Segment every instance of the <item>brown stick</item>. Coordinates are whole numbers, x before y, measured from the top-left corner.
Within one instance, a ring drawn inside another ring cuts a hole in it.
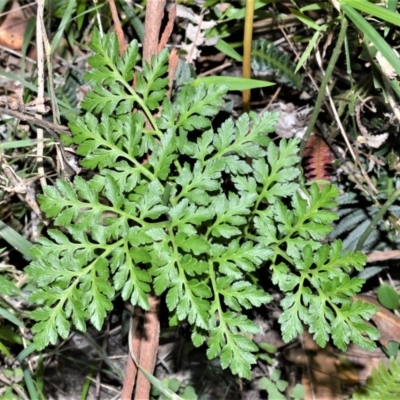
[[[176,12],[177,0],[175,0],[175,4],[173,5],[169,11],[168,18],[168,22],[164,30],[159,43],[158,46],[158,52],[162,50],[166,45],[173,30],[174,23],[176,16]]]
[[[140,346],[139,364],[148,372],[153,373],[155,367],[159,341],[159,335],[160,327],[158,311],[159,309],[159,299],[154,295],[150,295],[149,299],[150,307],[149,311],[145,315],[145,322],[143,328],[143,335]],[[145,32],[143,48],[143,59],[150,62],[152,55],[157,54],[161,22],[164,16],[165,0],[148,0],[146,9],[145,26]],[[143,400],[149,398],[151,386],[150,383],[144,375],[139,372],[137,378],[135,394],[135,400]]]
[[[74,175],[80,172],[80,168],[76,167],[69,163],[68,157],[66,156],[63,143],[58,136],[57,132],[71,136],[71,132],[69,130],[67,126],[60,125],[36,118],[36,117],[30,114],[14,110],[7,108],[0,107],[0,115],[5,115],[9,116],[14,117],[22,121],[28,122],[45,129],[54,139],[58,143],[61,157],[62,157],[62,163],[63,169],[69,177]]]
[[[172,49],[172,50],[169,56],[168,78],[169,82],[168,89],[168,91],[166,95],[168,99],[170,99],[172,92],[173,87],[173,83],[178,66],[179,60],[177,49]]]
[[[141,338],[138,363],[148,372],[153,373],[155,367],[159,342],[160,327],[159,316],[159,298],[153,294],[149,297],[150,310],[145,313],[143,329],[143,334]],[[149,63],[152,55],[157,54],[160,30],[163,17],[166,0],[148,0],[146,9],[145,26],[145,36],[143,46],[143,58]],[[139,372],[137,376],[135,394],[135,400],[142,400],[149,399],[151,386],[150,383],[144,375]],[[132,339],[132,346],[137,345],[136,340]]]
[[[159,37],[162,19],[163,19],[166,0],[148,0],[146,8],[145,25],[145,31],[143,47],[143,57],[145,61],[150,61],[152,55],[157,54],[158,50]]]
[[[124,380],[123,387],[121,394],[121,400],[131,400],[138,370],[136,365],[131,355],[132,352],[138,359],[140,350],[141,330],[140,325],[143,319],[138,317],[143,314],[139,307],[136,307],[135,312],[135,318],[130,317],[133,318],[132,323],[130,327],[129,342],[130,350],[128,353],[128,357]]]
[[[175,22],[176,14],[177,0],[175,0],[175,4],[170,8],[168,16],[168,22],[161,37],[160,42],[158,45],[158,51],[161,51],[166,45],[168,41],[173,30],[174,22]],[[169,82],[169,86],[167,94],[167,98],[170,98],[171,96],[173,85],[173,81],[175,76],[179,61],[179,57],[178,56],[177,51],[174,47],[171,52],[169,56],[168,78]]]
[[[160,327],[159,316],[159,306],[160,302],[159,298],[153,294],[149,296],[150,309],[145,313],[143,329],[140,345],[140,351],[138,363],[146,370],[151,373],[153,373],[156,365],[157,355],[159,343]],[[144,400],[150,398],[151,385],[147,378],[139,371],[137,375],[135,394],[134,399],[137,400]]]
[[[109,5],[112,16],[113,21],[114,23],[115,29],[119,44],[119,52],[121,56],[127,48],[127,44],[122,28],[118,14],[115,4],[114,0],[109,0]]]
[[[7,115],[14,117],[22,121],[29,122],[35,125],[43,128],[52,133],[55,132],[59,132],[71,136],[69,129],[65,126],[56,124],[45,120],[38,119],[33,115],[26,113],[21,112],[7,108],[0,107],[0,114]]]
[[[400,251],[398,250],[388,250],[390,251],[374,252],[367,255],[368,259],[368,263],[370,263],[378,261],[384,261],[394,259],[399,259],[400,257]]]
[[[133,338],[129,344],[130,349],[128,356],[127,363],[121,397],[122,400],[131,400],[138,370],[131,356],[130,357],[131,352],[136,355],[138,355],[140,350],[140,340],[137,335],[140,331],[140,326],[141,318],[134,318],[130,328],[131,332],[129,338]],[[126,50],[128,46],[127,45],[114,0],[109,0],[109,5],[112,16],[119,45],[119,52],[121,56]]]

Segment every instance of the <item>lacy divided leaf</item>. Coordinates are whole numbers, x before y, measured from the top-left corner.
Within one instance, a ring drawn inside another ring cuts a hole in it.
[[[319,241],[332,230],[330,225],[336,218],[333,208],[338,191],[332,186],[303,188],[300,184],[299,144],[297,140],[281,140],[277,146],[268,135],[273,131],[278,119],[278,113],[244,114],[236,120],[228,119],[215,129],[213,118],[223,104],[227,88],[223,86],[185,86],[170,100],[165,98],[168,53],[163,51],[138,71],[138,43],[133,41],[121,59],[115,36],[93,33],[91,47],[97,53],[88,59],[93,69],[85,75],[93,89],[82,103],[86,113],[70,123],[72,138],[65,138],[66,144],[75,144],[83,166],[93,171],[90,178],[77,177],[71,182],[58,180],[38,197],[43,212],[54,221],[54,228],[48,231],[48,238],[41,238],[32,251],[34,260],[26,270],[38,287],[30,298],[39,306],[32,314],[37,323],[34,327],[36,345],[39,349],[67,337],[72,327],[85,331],[87,320],[100,330],[117,294],[145,310],[149,307],[147,295],[153,290],[158,295],[165,293],[171,326],[186,321],[192,326],[192,341],[197,346],[207,342],[209,358],[220,357],[223,368],[230,367],[234,374],[249,378],[257,347],[248,336],[260,330],[251,320],[251,311],[273,300],[258,282],[260,274],[269,274],[283,295],[281,321],[283,340],[291,340],[308,325],[318,343],[323,346],[330,338],[343,350],[350,341],[371,349],[377,331],[364,323],[376,310],[374,306],[352,302],[351,297],[360,290],[363,280],[349,277],[351,268],[361,269],[366,258],[360,253],[342,253],[340,241],[323,245]]]

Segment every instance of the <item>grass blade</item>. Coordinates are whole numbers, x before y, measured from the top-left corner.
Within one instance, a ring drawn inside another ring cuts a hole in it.
[[[357,9],[373,16],[395,25],[400,26],[400,16],[399,14],[388,9],[387,8],[378,6],[368,1],[352,0],[345,0],[341,5],[341,9],[347,13],[344,8],[350,6],[353,8]]]
[[[31,261],[30,250],[33,244],[13,229],[6,225],[4,222],[0,221],[0,236],[23,255],[27,259]]]
[[[387,42],[384,40],[368,21],[359,14],[355,9],[345,3],[340,6],[343,11],[352,21],[357,27],[374,45],[379,52],[383,55],[393,68],[400,77],[400,64],[399,59]]]

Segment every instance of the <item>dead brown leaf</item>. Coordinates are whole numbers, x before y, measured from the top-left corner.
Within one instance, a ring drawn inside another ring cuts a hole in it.
[[[23,43],[24,35],[25,31],[28,21],[21,8],[18,2],[14,0],[11,7],[6,17],[0,27],[0,44],[13,50],[21,50]]]
[[[371,304],[376,305],[379,309],[378,313],[374,314],[371,318],[377,327],[380,333],[379,341],[383,346],[387,347],[389,341],[395,341],[400,342],[400,319],[393,313],[387,309],[382,306],[374,297],[363,295],[358,295],[354,298]]]
[[[318,346],[312,338],[310,334],[307,332],[302,335],[305,353],[307,358],[307,362],[305,367],[303,367],[303,372],[302,383],[306,391],[305,400],[311,399],[328,400],[340,400],[343,398],[341,390],[340,380],[338,379],[337,362],[337,357],[332,346],[328,345],[323,349]]]

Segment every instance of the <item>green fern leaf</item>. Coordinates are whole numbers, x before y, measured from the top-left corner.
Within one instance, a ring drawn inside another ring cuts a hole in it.
[[[256,75],[273,76],[279,81],[292,87],[299,89],[301,86],[301,76],[294,72],[296,67],[295,63],[284,53],[271,43],[264,39],[253,41],[252,52],[252,60],[251,64],[253,70]]]
[[[169,100],[165,98],[168,54],[165,50],[142,65],[142,74],[135,74],[138,57],[138,43],[133,41],[121,59],[115,35],[106,34],[102,38],[97,31],[92,34],[91,48],[96,52],[89,60],[93,69],[85,75],[93,88],[82,104],[87,112],[70,123],[72,136],[64,139],[67,145],[76,145],[82,166],[93,170],[91,178],[76,177],[72,182],[58,180],[38,197],[41,208],[47,217],[54,220],[54,229],[47,230],[48,237],[39,239],[32,251],[33,261],[26,270],[37,287],[30,299],[39,306],[33,313],[35,340],[38,350],[56,342],[58,336],[65,338],[72,327],[85,331],[87,321],[100,330],[118,295],[147,311],[149,307],[148,295],[152,290],[158,295],[165,294],[171,326],[185,320],[191,326],[193,345],[207,344],[209,358],[219,357],[222,366],[243,377],[249,378],[258,348],[246,335],[258,333],[259,328],[244,314],[273,300],[258,283],[258,274],[272,272],[272,282],[278,286],[283,296],[280,322],[284,341],[292,340],[306,325],[322,347],[330,339],[343,350],[351,341],[370,350],[378,332],[365,323],[377,309],[373,306],[350,301],[365,281],[349,276],[351,269],[361,270],[366,258],[359,252],[343,252],[341,241],[322,245],[320,239],[332,230],[331,224],[337,217],[331,208],[336,207],[337,188],[329,185],[321,188],[314,184],[310,189],[300,188],[299,140],[281,140],[278,146],[269,137],[277,122],[278,113],[244,114],[236,120],[228,119],[214,132],[211,121],[223,104],[227,88],[221,85],[184,86]]]
[[[378,367],[374,368],[370,377],[368,377],[366,384],[362,387],[354,392],[353,397],[354,400],[364,400],[387,399],[397,399],[400,395],[400,358],[395,359],[390,359],[387,366],[385,362],[380,363]]]

